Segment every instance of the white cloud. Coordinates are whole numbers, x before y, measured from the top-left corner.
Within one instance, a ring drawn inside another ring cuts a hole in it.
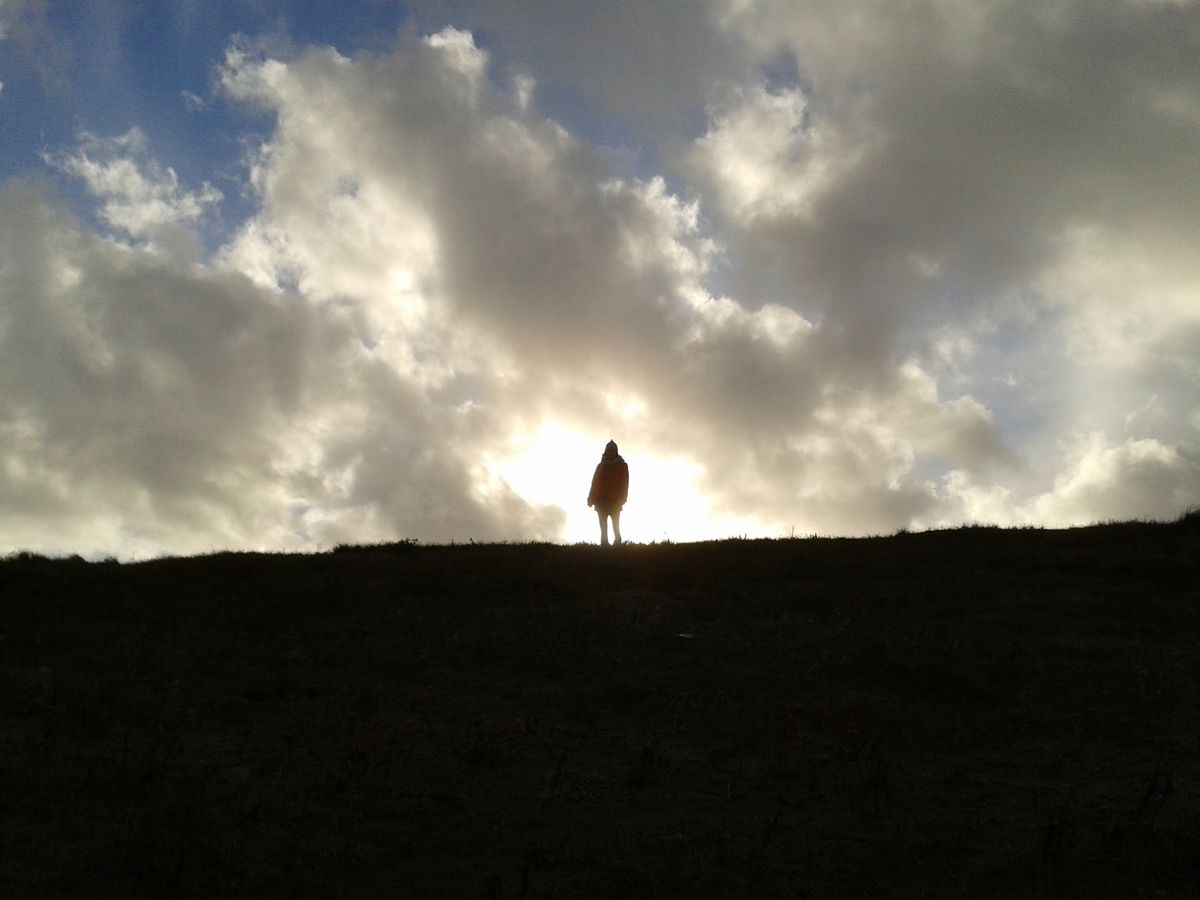
[[[163,235],[195,228],[218,198],[210,188],[188,189],[135,131],[52,158],[93,192],[106,223],[136,243],[101,239],[29,188],[6,188],[0,256],[20,262],[0,270],[0,372],[14,388],[0,403],[0,499],[7,545],[184,551],[217,546],[300,546],[412,536],[425,540],[555,537],[587,526],[570,465],[551,461],[616,436],[634,468],[634,495],[671,508],[639,513],[658,537],[688,516],[753,533],[868,533],[973,520],[1062,524],[1133,515],[1170,516],[1196,501],[1197,269],[1189,238],[1200,226],[1194,204],[1172,185],[1193,183],[1200,135],[1185,112],[1197,95],[1185,56],[1158,52],[1181,6],[1087,16],[1067,1],[1034,15],[1015,3],[930,2],[899,16],[885,3],[636,4],[641,41],[679,29],[682,46],[707,50],[613,60],[629,24],[589,30],[574,5],[545,7],[567,34],[559,48],[530,49],[528,69],[510,65],[526,13],[481,3],[471,16],[496,26],[486,53],[460,24],[370,55],[307,47],[276,53],[239,41],[220,70],[222,101],[258,107],[273,123],[248,156],[248,188],[258,208],[210,259],[179,253]],[[634,168],[538,106],[566,84],[582,86],[583,108],[606,110],[655,146]],[[767,76],[780,59],[795,61],[795,78]],[[1168,113],[1146,118],[1153,97],[1171,97]],[[639,471],[663,487],[638,495]],[[637,97],[617,88],[632,78],[646,90]]]
[[[165,547],[196,550],[216,544],[273,543],[283,539],[269,499],[280,489],[271,477],[271,449],[299,402],[313,321],[296,303],[260,294],[245,279],[229,274],[195,272],[147,251],[125,248],[86,233],[32,189],[9,185],[0,196],[0,243],[11,262],[0,275],[4,395],[0,405],[3,456],[0,503],[6,510],[3,543],[95,552],[144,552]]]
[[[547,414],[561,426],[606,436],[636,427],[629,439],[644,455],[691,458],[716,514],[765,523],[860,530],[902,524],[909,509],[929,502],[926,490],[903,483],[922,447],[974,467],[1009,458],[984,409],[967,398],[944,405],[926,383],[918,390],[899,369],[874,389],[844,385],[842,366],[826,355],[812,323],[787,306],[769,303],[754,311],[705,287],[716,245],[701,231],[698,206],[673,196],[662,181],[614,178],[598,154],[522,103],[484,85],[476,56],[458,31],[387,57],[350,60],[325,51],[282,63],[241,52],[230,57],[224,84],[234,96],[275,110],[280,127],[257,161],[253,180],[261,188],[264,213],[229,247],[227,261],[296,285],[305,296],[345,302],[373,353],[407,378],[438,389],[454,404],[467,400],[499,422],[493,439],[503,445],[539,428]],[[615,413],[601,398],[613,392],[642,397],[646,414],[633,418]],[[865,498],[878,490],[897,499],[879,504],[859,523]],[[863,434],[847,428],[846,404],[852,404]],[[801,497],[812,503],[797,523],[794,508]]]
[[[1053,490],[1035,499],[1026,516],[1048,525],[1072,525],[1138,517],[1158,520],[1182,512],[1194,504],[1200,493],[1200,459],[1151,438],[1137,440],[1130,438],[1118,444],[1111,444],[1097,433],[1081,438],[1069,451],[1070,465],[1056,481]]]
[[[100,216],[111,226],[135,238],[153,238],[169,227],[197,222],[206,209],[222,200],[222,193],[205,182],[196,193],[183,190],[174,169],[161,167],[149,154],[145,135],[136,127],[122,135],[107,139],[88,134],[83,135],[78,149],[73,153],[46,157],[47,162],[82,181],[90,193],[101,201]]]
[[[807,123],[807,102],[801,90],[793,88],[771,91],[760,85],[746,92],[738,92],[728,105],[710,108],[711,129],[696,142],[690,163],[699,178],[711,185],[714,202],[743,224],[784,215],[810,219],[823,190],[853,166],[861,150],[843,145],[826,126]]]
[[[559,513],[530,507],[506,490],[481,501],[463,475],[462,448],[488,428],[474,413],[445,417],[422,394],[368,354],[337,305],[314,306],[293,295],[262,289],[238,273],[185,265],[147,249],[129,248],[89,235],[32,189],[9,186],[0,197],[0,245],[13,262],[0,275],[2,370],[6,390],[0,406],[0,506],[6,510],[0,543],[62,551],[101,553],[193,552],[218,547],[309,547],[341,541],[391,538],[417,530],[426,539],[553,534]]]

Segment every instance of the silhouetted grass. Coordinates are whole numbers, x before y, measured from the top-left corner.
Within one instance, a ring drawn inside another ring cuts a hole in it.
[[[0,893],[9,896],[733,897],[1188,896],[1200,881],[1199,530],[1195,512],[1175,523],[1110,525],[1066,531],[973,528],[863,540],[822,539],[635,545],[614,550],[540,545],[421,546],[412,540],[308,556],[230,554],[119,565],[19,555],[0,562]]]

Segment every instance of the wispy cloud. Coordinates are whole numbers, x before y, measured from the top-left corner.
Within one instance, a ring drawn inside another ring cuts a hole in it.
[[[222,200],[222,193],[206,182],[195,193],[182,189],[173,168],[160,166],[150,154],[144,133],[136,127],[122,135],[107,139],[84,133],[77,149],[72,152],[45,156],[46,162],[81,181],[90,193],[100,201],[99,214],[107,224],[135,238],[148,238],[170,226],[196,222],[207,209]]]

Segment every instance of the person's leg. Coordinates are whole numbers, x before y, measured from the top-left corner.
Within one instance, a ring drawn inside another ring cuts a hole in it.
[[[599,519],[599,523],[601,535],[601,546],[608,546],[609,542],[607,528],[607,516],[605,510],[597,508],[597,514]]]
[[[611,513],[614,535],[614,544],[619,546],[622,542],[620,530],[620,509],[616,509]]]

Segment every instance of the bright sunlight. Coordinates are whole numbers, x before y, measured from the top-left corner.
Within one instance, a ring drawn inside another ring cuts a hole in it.
[[[756,522],[715,517],[696,487],[701,472],[698,466],[685,458],[653,456],[640,451],[635,439],[622,440],[622,434],[586,434],[547,420],[538,431],[517,443],[517,454],[489,466],[493,475],[506,481],[513,490],[530,502],[556,505],[565,511],[567,518],[562,539],[568,543],[598,541],[597,515],[585,504],[592,474],[608,438],[616,440],[630,469],[630,494],[622,515],[621,528],[624,540],[637,542],[705,540],[736,536],[777,536]]]

